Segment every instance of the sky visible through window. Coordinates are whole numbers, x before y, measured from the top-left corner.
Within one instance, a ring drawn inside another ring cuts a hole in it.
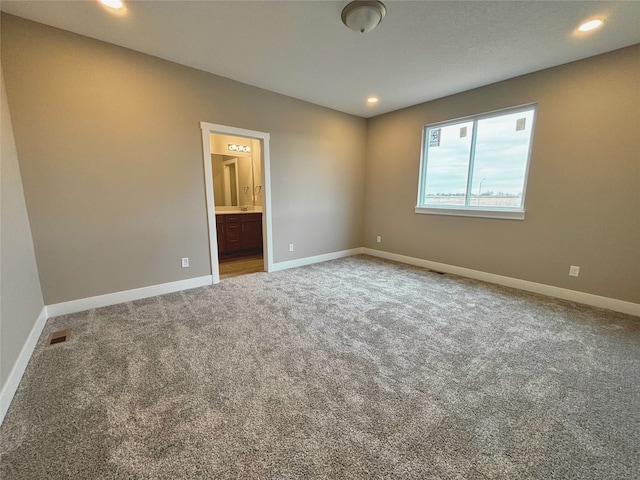
[[[464,205],[468,187],[468,181],[471,181],[470,204],[475,205],[519,207],[524,187],[533,121],[534,108],[526,110],[477,120],[476,144],[472,171],[469,170],[473,127],[474,121],[470,120],[445,126],[428,128],[426,139],[427,145],[426,171],[424,204]]]

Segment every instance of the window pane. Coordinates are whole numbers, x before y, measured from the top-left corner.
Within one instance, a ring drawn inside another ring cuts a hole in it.
[[[425,205],[464,205],[467,186],[471,142],[473,122],[463,122],[463,123],[427,129],[426,141],[426,176],[423,201]]]
[[[505,207],[521,207],[533,120],[533,109],[530,110],[479,120],[477,126],[476,146],[472,176],[472,182],[470,206]]]

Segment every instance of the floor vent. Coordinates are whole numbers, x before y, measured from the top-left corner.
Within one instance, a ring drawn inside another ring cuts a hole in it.
[[[58,331],[51,334],[48,345],[53,345],[66,342],[70,340],[71,331],[70,329],[66,329],[64,330]]]

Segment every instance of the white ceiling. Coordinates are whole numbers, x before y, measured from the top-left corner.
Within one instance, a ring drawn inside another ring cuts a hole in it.
[[[95,1],[3,1],[0,6],[6,12],[169,60],[269,90],[363,117],[369,117],[516,76],[640,43],[640,1],[574,1],[385,1],[388,15],[376,29],[366,34],[355,33],[341,24],[340,13],[348,1],[125,1],[127,10],[124,15],[113,15]],[[579,35],[573,33],[580,22],[594,15],[605,16],[605,26],[595,33]],[[380,96],[380,103],[372,107],[364,101],[371,93]]]

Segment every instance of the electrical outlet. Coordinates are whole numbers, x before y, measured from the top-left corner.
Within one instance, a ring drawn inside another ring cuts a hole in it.
[[[292,243],[290,244],[289,245],[289,252],[293,252],[294,250],[294,244]]]
[[[569,275],[569,276],[578,277],[580,272],[580,267],[578,266],[570,266]]]
[[[382,242],[382,238],[379,234],[376,238],[376,242],[379,243],[381,243]]]
[[[189,258],[187,257],[185,257],[181,259],[181,264],[182,268],[186,268],[189,267]]]

